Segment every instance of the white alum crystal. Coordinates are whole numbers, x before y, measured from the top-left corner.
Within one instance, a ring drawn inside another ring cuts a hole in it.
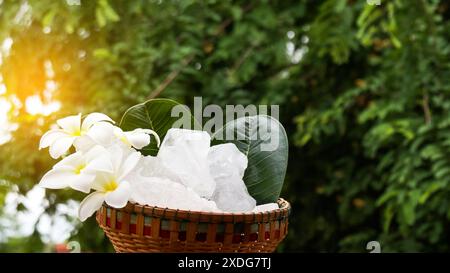
[[[206,132],[172,128],[167,133],[162,143],[157,156],[165,168],[170,170],[178,176],[178,180],[184,185],[192,189],[202,197],[210,198],[215,190],[216,183],[209,172],[207,157],[210,147],[210,135]]]
[[[235,144],[229,143],[225,144],[216,145],[211,147],[208,155],[208,159],[210,172],[214,179],[220,178],[227,177],[234,175],[238,176],[239,178],[243,178],[246,169],[248,164],[247,156],[239,151]]]
[[[131,185],[131,201],[141,204],[161,207],[166,208],[200,211],[219,211],[217,208],[215,203],[206,199],[200,197],[197,193],[181,184],[168,180],[170,179],[155,177],[142,177],[135,180]]]
[[[218,208],[224,211],[231,212],[252,211],[256,205],[255,199],[249,195],[246,185],[242,179],[248,163],[247,157],[242,153],[238,149],[234,144],[229,143],[213,146],[211,148],[208,157],[210,172],[216,182],[216,188],[212,197],[212,200],[216,202]]]
[[[138,174],[144,177],[160,177],[167,178],[170,180],[174,182],[181,183],[181,181],[178,175],[169,169],[164,166],[161,161],[158,157],[150,156],[144,156],[140,162],[137,168]]]
[[[268,204],[259,205],[254,208],[253,212],[257,213],[260,212],[272,211],[273,210],[279,209],[279,205],[276,203],[266,203]]]

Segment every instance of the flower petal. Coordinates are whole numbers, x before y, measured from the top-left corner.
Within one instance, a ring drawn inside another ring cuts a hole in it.
[[[90,136],[84,135],[79,137],[78,137],[75,139],[73,144],[77,152],[78,151],[86,152],[88,151],[97,144],[89,137]]]
[[[74,115],[70,116],[57,120],[57,124],[65,131],[68,133],[73,134],[80,131],[81,121],[81,113],[77,115]]]
[[[86,159],[88,163],[85,169],[86,172],[93,173],[100,171],[103,172],[107,172],[112,173],[114,170],[111,160],[110,155],[104,148],[100,146],[97,146],[92,149],[86,155]]]
[[[45,148],[49,146],[56,140],[62,137],[68,136],[66,135],[68,134],[59,129],[55,129],[57,130],[51,130],[45,133],[41,138],[39,146],[39,149],[41,149]]]
[[[88,130],[95,124],[99,122],[105,121],[113,123],[115,123],[111,118],[106,115],[102,113],[99,113],[95,112],[86,116],[83,121],[82,126],[82,130],[88,131],[86,130]]]
[[[138,130],[142,132],[147,134],[152,135],[154,136],[157,142],[157,146],[159,147],[161,142],[159,135],[154,131],[150,129],[143,129],[137,128],[139,129],[135,129]]]
[[[114,145],[110,147],[108,147],[108,150],[110,154],[110,158],[113,164],[114,171],[117,173],[120,169],[124,158],[124,151],[122,147],[118,145]]]
[[[84,164],[85,160],[82,153],[80,152],[76,152],[64,158],[56,164],[54,165],[53,169],[60,170],[65,170],[69,171],[70,170],[74,170],[79,166]]]
[[[114,134],[116,137],[118,139],[127,146],[131,146],[131,142],[130,144],[127,138],[127,135],[125,133],[122,129],[118,127],[114,127]]]
[[[101,155],[109,155],[109,153],[107,149],[100,145],[95,145],[84,154],[85,156],[86,161],[90,162],[91,161],[95,160],[97,158]]]
[[[149,144],[151,139],[149,135],[145,133],[134,130],[134,131],[129,132],[125,132],[126,137],[128,141],[131,145],[132,146],[137,149],[141,149],[148,145]]]
[[[50,147],[49,151],[52,158],[56,159],[60,157],[67,152],[72,145],[74,141],[75,137],[64,137],[55,141]]]
[[[86,193],[89,193],[94,180],[95,180],[96,176],[95,174],[85,173],[87,172],[82,172],[74,177],[70,183],[69,185],[72,189]]]
[[[113,134],[114,127],[112,124],[105,122],[100,122],[95,124],[94,124],[86,133],[94,142],[103,146],[107,146],[111,144],[114,138],[114,132]]]
[[[98,191],[102,192],[106,192],[107,190],[106,186],[107,187],[111,182],[111,181],[115,181],[117,180],[113,173],[98,172],[96,178],[92,184],[91,188]]]
[[[123,161],[118,173],[117,174],[118,180],[121,180],[133,170],[137,165],[142,157],[142,155],[138,152],[131,152]]]
[[[90,194],[80,203],[80,206],[78,212],[78,216],[81,221],[84,221],[89,217],[97,210],[101,207],[104,201],[105,197],[105,193],[101,192],[94,192]]]
[[[114,191],[108,193],[105,198],[105,202],[109,205],[115,208],[123,208],[127,203],[130,197],[131,193],[131,187],[128,181],[122,181]]]
[[[68,186],[70,181],[73,174],[73,173],[66,171],[64,171],[52,169],[43,176],[38,185],[41,187],[51,189],[60,189],[64,188]]]

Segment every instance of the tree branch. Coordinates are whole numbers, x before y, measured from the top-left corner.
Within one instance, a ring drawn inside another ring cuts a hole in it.
[[[172,71],[156,89],[154,89],[148,97],[148,99],[152,99],[158,97],[167,87],[169,85],[173,82],[180,73],[182,69],[184,69],[193,60],[194,54],[190,54],[192,55],[189,55],[183,59],[181,65],[176,70]]]
[[[423,96],[422,103],[423,110],[425,119],[425,122],[427,125],[431,124],[432,120],[431,109],[430,111],[429,101],[429,97],[427,92],[425,92]]]
[[[253,45],[249,47],[245,50],[245,51],[235,63],[232,68],[232,70],[233,72],[237,70],[245,61],[251,54],[253,50],[256,47]]]

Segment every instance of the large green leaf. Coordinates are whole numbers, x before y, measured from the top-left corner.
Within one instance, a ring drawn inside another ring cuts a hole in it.
[[[128,109],[124,114],[120,123],[121,128],[126,131],[130,131],[138,128],[142,128],[154,130],[159,136],[163,140],[168,130],[177,124],[180,120],[181,115],[184,117],[189,119],[191,128],[192,130],[197,123],[191,114],[188,108],[184,108],[183,113],[178,112],[179,116],[176,115],[172,116],[172,111],[173,107],[182,105],[175,101],[167,99],[153,99],[134,106]],[[152,135],[152,139],[151,144],[141,150],[142,154],[147,155],[156,155],[158,151],[158,148]]]
[[[244,181],[251,196],[255,198],[258,204],[276,202],[279,197],[284,181],[288,159],[288,142],[286,133],[282,125],[275,119],[269,116],[263,115],[242,117],[228,123],[213,135],[213,144],[226,143],[234,143],[240,151],[247,155],[248,159],[248,166],[245,172]]]

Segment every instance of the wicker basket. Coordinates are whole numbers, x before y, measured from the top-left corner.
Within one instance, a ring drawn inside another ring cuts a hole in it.
[[[278,202],[280,208],[266,213],[241,213],[243,214],[197,212],[138,205],[129,203],[123,209],[114,209],[105,204],[97,213],[96,218],[98,223],[112,243],[116,252],[249,252],[273,252],[286,235],[288,228],[288,217],[291,208],[288,202],[280,198]]]

